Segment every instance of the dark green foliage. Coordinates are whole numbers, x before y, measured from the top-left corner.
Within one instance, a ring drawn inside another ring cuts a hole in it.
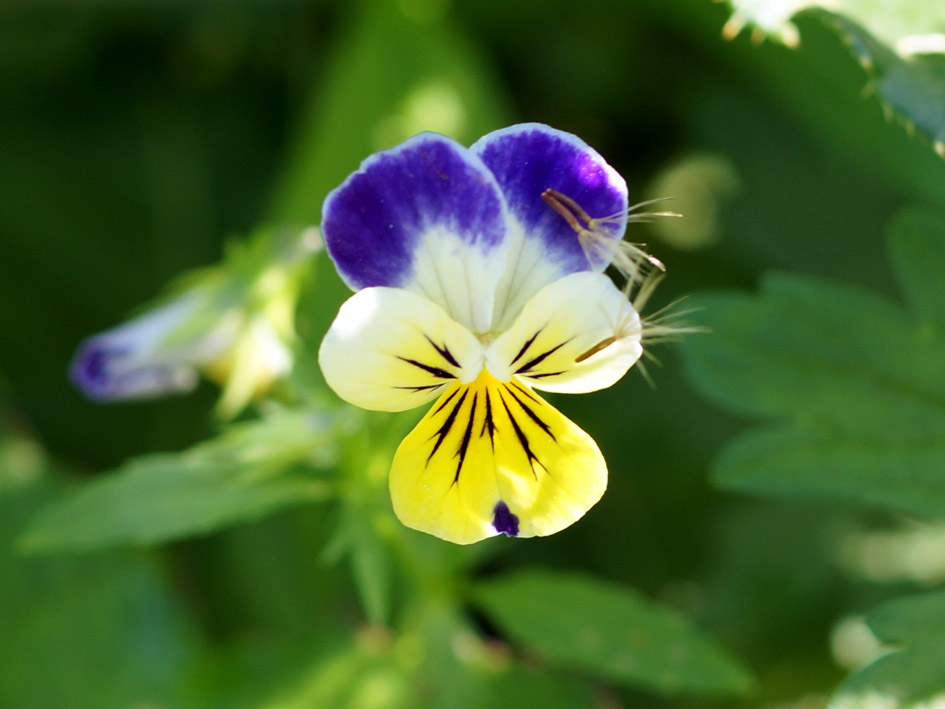
[[[686,341],[690,377],[708,396],[734,411],[776,422],[743,435],[722,452],[715,465],[715,479],[725,486],[778,495],[826,495],[876,503],[915,514],[936,517],[945,515],[945,383],[940,374],[945,357],[945,339],[934,320],[945,305],[945,292],[939,287],[945,271],[945,222],[928,212],[908,211],[894,221],[888,238],[904,288],[908,292],[915,313],[865,290],[797,275],[770,275],[763,280],[760,299],[739,295],[714,295],[698,299],[699,319],[712,335]]]
[[[157,0],[147,3],[7,3],[0,18],[0,462],[0,705],[26,709],[150,706],[193,708],[305,707],[494,709],[507,706],[674,708],[822,707],[927,706],[945,693],[942,591],[918,593],[935,568],[889,583],[843,560],[851,534],[900,528],[904,514],[936,529],[945,513],[945,165],[932,149],[944,136],[942,56],[896,51],[901,37],[945,32],[936,3],[844,2],[764,14],[770,3],[734,2],[737,11],[775,37],[795,22],[799,46],[721,39],[729,8],[706,0],[564,3],[559,0],[264,2],[194,4]],[[324,258],[301,288],[295,370],[239,422],[222,425],[213,415],[216,387],[208,382],[187,398],[106,407],[85,401],[69,385],[65,368],[80,339],[123,321],[183,272],[220,261],[225,243],[266,227],[318,224],[323,197],[367,155],[423,129],[445,131],[467,143],[497,126],[537,119],[581,135],[627,177],[633,200],[677,196],[694,228],[687,241],[659,228],[631,225],[630,241],[647,241],[669,270],[647,313],[698,290],[675,307],[709,331],[684,337],[681,364],[674,346],[653,347],[652,387],[633,373],[611,389],[580,397],[555,397],[555,404],[597,440],[611,468],[608,494],[577,525],[546,540],[493,540],[462,549],[401,527],[392,514],[385,481],[393,449],[418,416],[350,412],[325,390],[314,355],[346,291]],[[835,622],[873,607],[865,623],[890,651],[851,672],[826,650]],[[681,194],[653,193],[667,183]]]

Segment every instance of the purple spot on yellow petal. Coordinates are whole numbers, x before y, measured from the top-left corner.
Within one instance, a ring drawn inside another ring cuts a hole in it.
[[[493,526],[497,532],[504,534],[511,537],[516,537],[519,533],[519,522],[518,517],[511,512],[504,501],[499,501],[496,505],[493,512]]]

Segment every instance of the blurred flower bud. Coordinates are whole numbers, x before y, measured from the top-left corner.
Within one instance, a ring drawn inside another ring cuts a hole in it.
[[[302,281],[308,271],[312,256],[323,247],[317,228],[303,230],[260,230],[252,238],[229,249],[222,263],[187,276],[176,292],[149,310],[119,326],[84,341],[72,361],[69,374],[74,384],[89,398],[98,401],[140,400],[193,390],[200,371],[221,385],[224,391],[216,409],[223,418],[235,415],[251,400],[266,393],[274,381],[290,372],[293,362],[294,314]]]

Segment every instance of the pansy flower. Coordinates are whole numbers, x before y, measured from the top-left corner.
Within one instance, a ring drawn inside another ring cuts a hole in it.
[[[607,465],[592,438],[543,399],[538,392],[586,393],[611,386],[641,357],[643,325],[627,295],[602,272],[620,253],[625,274],[632,278],[643,253],[619,249],[629,214],[625,181],[595,150],[573,135],[538,124],[520,124],[488,134],[467,148],[444,136],[425,132],[370,158],[324,201],[322,228],[326,246],[342,279],[356,292],[341,307],[320,348],[319,361],[328,385],[343,399],[362,408],[393,412],[433,404],[395,452],[389,479],[394,512],[405,525],[463,545],[497,534],[525,537],[552,534],[572,524],[602,497],[607,481]]]

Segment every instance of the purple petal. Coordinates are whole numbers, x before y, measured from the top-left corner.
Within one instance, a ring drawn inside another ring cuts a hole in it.
[[[506,200],[510,214],[523,226],[526,238],[544,240],[542,251],[548,260],[555,262],[560,275],[582,270],[602,270],[608,265],[600,254],[586,255],[573,228],[541,198],[545,189],[553,189],[572,199],[593,219],[614,218],[601,226],[607,235],[615,240],[622,238],[625,229],[628,200],[626,182],[596,151],[574,135],[537,123],[525,123],[488,133],[471,146],[470,150],[477,154],[494,174]]]
[[[458,237],[463,246],[488,254],[504,243],[506,218],[501,194],[489,170],[467,149],[449,138],[431,133],[422,133],[392,149],[375,154],[364,161],[359,169],[328,196],[323,207],[322,230],[327,249],[343,280],[355,291],[370,286],[409,287],[414,274],[418,249],[424,248],[424,235],[438,228]]]

